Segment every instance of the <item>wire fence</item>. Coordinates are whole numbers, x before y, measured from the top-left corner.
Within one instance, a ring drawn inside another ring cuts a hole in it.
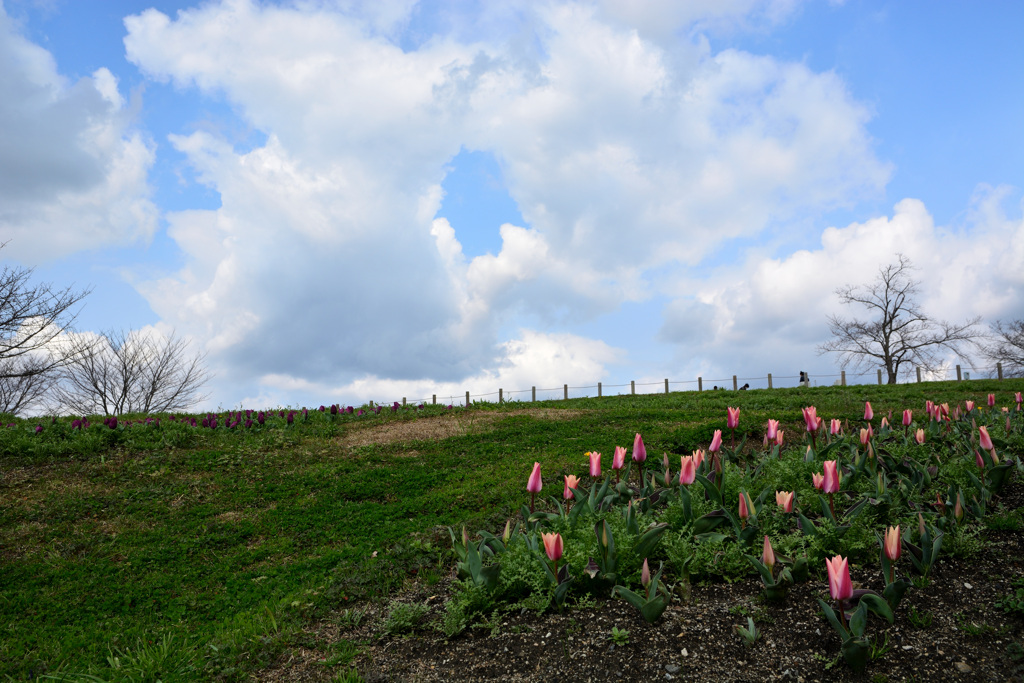
[[[411,399],[403,397],[400,404],[435,404],[468,406],[475,402],[501,402],[511,401],[528,402],[562,400],[581,398],[662,393],[667,394],[675,391],[758,390],[801,386],[845,386],[849,384],[886,383],[888,378],[880,368],[873,372],[851,373],[841,370],[835,374],[816,374],[812,376],[767,374],[759,376],[712,378],[697,377],[691,380],[670,380],[608,384],[601,382],[591,385],[573,386],[566,384],[554,387],[506,390],[501,388],[488,392],[441,395],[435,394],[425,398]],[[910,381],[923,382],[956,380],[967,381],[974,379],[1004,379],[1001,362],[991,367],[960,366],[937,372],[917,368]],[[377,402],[383,406],[392,402]]]

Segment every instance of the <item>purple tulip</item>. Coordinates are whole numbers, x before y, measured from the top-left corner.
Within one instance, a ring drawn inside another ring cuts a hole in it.
[[[346,411],[347,414],[353,414],[354,410],[355,409],[351,406],[347,406]]]
[[[246,419],[244,425],[247,429],[252,427],[253,423],[251,419]]]
[[[265,421],[265,413],[261,410],[258,414],[257,421],[260,426],[264,425]]]
[[[330,413],[333,417],[334,416],[338,414],[338,406],[337,404],[333,404],[330,408]]]
[[[37,424],[35,428],[35,433],[38,434],[42,432],[43,428],[41,424]]]

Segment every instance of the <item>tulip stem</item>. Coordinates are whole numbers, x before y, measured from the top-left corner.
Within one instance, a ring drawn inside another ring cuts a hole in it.
[[[835,513],[833,499],[833,495],[835,494],[829,493],[829,507],[832,514],[833,520],[835,517]]]
[[[534,512],[535,498],[536,493],[532,492],[531,491],[531,495],[530,512],[533,513]]]

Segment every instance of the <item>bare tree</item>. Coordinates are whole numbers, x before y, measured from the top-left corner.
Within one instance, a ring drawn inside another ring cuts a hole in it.
[[[828,319],[833,338],[817,347],[819,354],[830,352],[839,354],[841,368],[851,366],[857,369],[880,366],[886,371],[888,384],[895,384],[902,366],[909,364],[935,371],[941,362],[940,351],[945,350],[964,355],[966,348],[976,345],[982,336],[974,327],[980,322],[980,317],[956,324],[930,318],[921,311],[915,299],[919,292],[919,282],[910,277],[909,272],[913,267],[909,259],[900,253],[897,263],[882,267],[873,284],[841,287],[835,291],[843,304],[858,304],[868,309],[873,317],[869,320],[846,319],[832,314]]]
[[[993,326],[995,333],[994,341],[984,347],[984,355],[994,363],[1002,363],[1004,374],[1011,377],[1024,377],[1024,320],[1015,320],[1008,323],[997,321]]]
[[[0,272],[0,412],[16,413],[36,404],[47,391],[56,371],[72,360],[74,349],[54,343],[61,335],[70,330],[77,315],[76,307],[88,294],[90,290],[58,289],[47,283],[31,284],[33,269],[4,266]]]
[[[205,355],[189,355],[187,341],[174,336],[159,338],[137,332],[112,331],[101,335],[98,341],[86,339],[84,335],[77,341],[74,360],[65,366],[55,390],[56,399],[64,409],[79,414],[105,413],[110,414],[163,412],[184,409],[205,398],[199,392],[209,377],[204,365]]]

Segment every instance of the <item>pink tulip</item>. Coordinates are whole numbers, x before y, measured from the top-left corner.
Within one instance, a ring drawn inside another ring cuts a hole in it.
[[[889,422],[887,418],[888,417],[882,417],[880,424],[880,428],[883,429],[888,427],[889,426]]]
[[[705,458],[705,453],[702,449],[698,449],[693,451],[692,457],[694,462],[694,467],[699,468],[704,460]]]
[[[563,495],[564,500],[569,500],[574,498],[573,490],[578,486],[579,480],[577,476],[573,475],[565,475],[565,485]]]
[[[811,406],[803,408],[803,414],[805,421],[807,432],[814,432],[818,427],[818,423],[816,411],[816,407]]]
[[[767,423],[767,441],[774,441],[778,432],[779,422],[778,420],[769,419]]]
[[[947,418],[949,417],[950,409],[948,403],[944,403],[938,406],[938,411],[942,417]]]
[[[647,456],[646,449],[640,434],[636,433],[633,446],[632,457],[633,461],[639,463],[645,462]]]
[[[794,501],[794,492],[790,491],[788,492],[776,491],[776,501],[779,506],[782,507],[784,512],[789,513],[793,513]]]
[[[720,450],[722,443],[722,435],[721,430],[715,430],[712,441],[710,445],[708,450],[713,453],[717,452]]]
[[[965,401],[965,408],[966,412],[971,412],[974,408],[974,402],[969,400]]]
[[[740,408],[727,407],[727,427],[730,429],[734,429],[738,427],[738,424],[740,412]]]
[[[872,436],[870,428],[860,428],[860,442],[862,446],[866,446],[870,440],[871,436]]]
[[[841,434],[841,423],[839,419],[833,418],[830,423],[830,433],[833,437]]]
[[[611,466],[613,470],[620,470],[624,468],[624,461],[626,452],[624,447],[616,446],[613,455],[613,460]]]
[[[824,476],[821,474],[816,473],[812,473],[812,480],[814,488],[820,490],[823,488]]]
[[[915,440],[919,445],[923,445],[925,442],[925,432],[923,428],[918,428],[915,433]]]
[[[739,513],[739,518],[744,520],[749,517],[749,513],[747,501],[747,495],[741,492],[739,498],[739,505],[738,509]]]
[[[824,428],[824,419],[820,417],[817,417],[817,425],[816,430],[820,430]]]
[[[831,559],[826,559],[829,587],[830,593],[833,599],[837,601],[844,601],[849,599],[852,595],[852,584],[850,579],[847,559],[837,555]]]
[[[1022,403],[1024,403],[1024,392],[1015,392],[1015,401],[1018,406],[1018,411],[1020,408]]]
[[[954,509],[954,516],[958,522],[961,520],[964,514],[964,511],[961,502],[961,495],[958,494]]]
[[[985,466],[985,463],[979,451],[975,450],[976,460],[976,464],[979,468],[983,470]]]
[[[889,527],[884,538],[884,548],[886,557],[892,561],[898,560],[901,554],[901,545],[900,528],[898,524],[896,527]]]
[[[553,562],[557,562],[563,556],[563,540],[560,534],[556,533],[542,533],[543,544],[548,558]]]
[[[601,476],[601,452],[587,452],[586,454],[589,460],[589,467],[590,477],[597,478]]]
[[[926,403],[926,412],[929,416],[929,417],[934,419],[934,409],[935,405],[932,401],[928,400]]]
[[[650,584],[651,580],[651,575],[650,570],[648,564],[648,560],[645,558],[642,568],[641,577],[641,581],[642,585],[646,588]]]
[[[840,477],[838,472],[836,460],[832,460],[823,462],[824,479],[822,489],[823,493],[835,493],[839,491],[840,485]]]
[[[528,481],[527,491],[535,494],[540,492],[542,488],[541,467],[539,462],[535,462],[533,469]]]
[[[695,481],[696,469],[694,462],[694,456],[681,456],[681,468],[679,480],[679,485],[687,485],[691,484]]]
[[[910,409],[905,409],[903,412],[903,425],[908,428],[912,423],[912,415],[913,411]]]
[[[782,446],[781,445],[783,444],[784,436],[784,431],[780,429],[777,433],[775,441],[776,445]]]
[[[763,544],[762,563],[771,571],[773,568],[776,561],[775,555],[768,536],[765,534]]]
[[[866,402],[864,412],[864,421],[871,421],[873,418],[873,411],[870,402]]]
[[[995,403],[995,394],[989,394],[988,397],[988,407],[990,408],[994,407]]]
[[[994,448],[991,438],[986,427],[982,425],[979,429],[979,442],[982,449],[990,451]]]

